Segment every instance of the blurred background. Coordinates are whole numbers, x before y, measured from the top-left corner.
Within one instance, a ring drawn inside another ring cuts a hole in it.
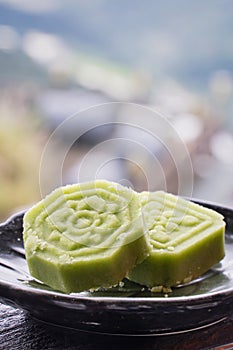
[[[232,18],[233,4],[232,0],[212,0],[188,2],[184,0],[163,1],[95,0],[0,0],[0,219],[2,220],[15,211],[30,205],[41,197],[39,176],[44,152],[49,141],[49,151],[46,155],[46,166],[43,165],[44,193],[61,184],[57,174],[58,159],[63,153],[62,184],[76,182],[81,167],[81,181],[89,180],[91,175],[130,184],[137,190],[147,189],[147,174],[150,174],[150,190],[165,188],[174,193],[178,193],[177,162],[186,172],[183,150],[187,147],[193,170],[193,197],[233,206],[233,22]],[[154,130],[155,125],[149,125],[141,112],[139,125],[146,125],[146,133],[142,128],[122,126],[118,120],[126,124],[132,120],[127,102],[143,105],[160,111],[166,115],[167,123],[173,127],[183,144],[183,148],[162,129],[160,140],[149,133],[150,127]],[[58,128],[70,116],[89,107],[118,101],[126,103],[122,108],[115,104],[103,109],[94,109],[89,113],[80,113],[80,117]],[[154,156],[156,165],[152,166],[149,154]],[[171,150],[177,149],[175,160]],[[190,182],[187,178],[187,186],[190,192]]]

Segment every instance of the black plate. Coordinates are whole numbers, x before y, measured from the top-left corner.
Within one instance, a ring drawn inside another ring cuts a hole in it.
[[[170,334],[202,328],[221,321],[233,312],[233,210],[213,204],[200,202],[205,206],[213,209],[224,215],[227,224],[226,237],[226,255],[224,259],[200,278],[184,286],[177,287],[169,295],[152,293],[136,284],[125,281],[124,286],[109,289],[93,293],[87,292],[68,295],[53,291],[48,287],[32,279],[29,274],[24,254],[22,235],[22,223],[23,213],[17,214],[0,226],[0,301],[7,304],[22,308],[38,319],[61,326],[87,331],[111,334],[136,335],[153,335]]]

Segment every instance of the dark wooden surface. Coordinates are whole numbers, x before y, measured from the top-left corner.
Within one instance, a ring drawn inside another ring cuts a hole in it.
[[[71,330],[60,328],[43,323],[33,319],[23,311],[6,305],[0,304],[0,349],[9,350],[29,350],[38,349],[75,350],[118,349],[116,350],[131,349],[152,350],[154,349],[165,350],[180,350],[229,349],[233,349],[233,318],[225,320],[213,326],[201,330],[177,335],[145,337],[125,337],[96,335],[89,333],[71,331]],[[225,347],[224,344],[232,344]]]

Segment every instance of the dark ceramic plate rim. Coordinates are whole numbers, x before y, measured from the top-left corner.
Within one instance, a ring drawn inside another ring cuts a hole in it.
[[[65,300],[89,300],[92,302],[116,302],[114,303],[131,302],[137,304],[141,301],[144,302],[149,302],[155,304],[160,303],[183,304],[187,304],[191,301],[195,301],[199,302],[208,300],[210,298],[219,297],[223,298],[233,294],[233,286],[225,290],[218,291],[214,292],[209,292],[205,294],[197,295],[173,297],[171,296],[167,297],[123,297],[83,296],[74,293],[70,294],[64,294],[60,292],[56,291],[52,291],[40,289],[29,289],[27,285],[16,285],[6,281],[1,280],[1,275],[0,277],[0,284],[15,290],[24,291],[27,293],[43,296],[41,295],[45,295],[54,296],[57,300],[59,296],[59,298]],[[209,207],[221,213],[229,211],[233,215],[233,208],[228,207],[223,205],[219,205],[213,202],[196,199],[192,198],[191,200],[206,207]],[[24,210],[17,213],[11,215],[7,220],[0,224],[0,228],[4,228],[6,226],[12,221],[19,216],[24,214],[27,210]]]

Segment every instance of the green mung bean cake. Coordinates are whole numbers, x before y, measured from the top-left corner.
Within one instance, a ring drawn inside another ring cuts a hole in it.
[[[67,293],[76,292],[115,285],[125,277],[136,265],[144,260],[149,252],[148,238],[145,233],[139,197],[133,190],[112,182],[101,180],[97,180],[92,182],[69,185],[56,189],[25,213],[23,221],[23,235],[26,258],[31,275],[54,289]]]
[[[152,249],[148,257],[140,264],[139,264],[129,273],[128,278],[133,281],[152,288],[160,286],[166,287],[170,287],[189,282],[204,273],[223,258],[225,253],[224,248],[224,240],[225,224],[222,215],[212,210],[179,197],[162,191],[152,192],[154,193],[142,192],[140,195],[146,227],[149,233],[150,244]]]

